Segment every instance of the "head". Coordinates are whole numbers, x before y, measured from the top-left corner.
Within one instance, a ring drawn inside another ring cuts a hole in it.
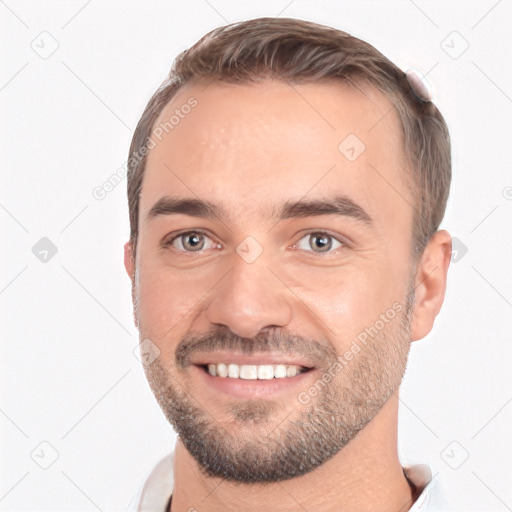
[[[148,339],[156,357],[143,367],[159,405],[204,473],[246,483],[279,481],[309,472],[342,450],[375,416],[401,384],[411,342],[428,334],[443,302],[451,245],[449,234],[438,229],[446,207],[451,176],[450,142],[445,121],[433,103],[418,100],[402,71],[369,44],[346,33],[299,19],[263,18],[217,28],[175,59],[169,76],[151,98],[135,130],[128,162],[128,195],[130,215],[130,240],[125,246],[125,267],[132,281],[135,322],[142,340]],[[307,371],[281,391],[265,396],[237,397],[217,390],[202,366],[207,362],[228,362],[232,354],[302,362]]]

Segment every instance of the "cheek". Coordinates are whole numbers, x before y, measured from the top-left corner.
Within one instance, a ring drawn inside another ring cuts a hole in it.
[[[329,329],[325,332],[330,339],[334,336],[343,344],[347,343],[366,328],[375,324],[379,319],[381,314],[386,314],[396,302],[403,303],[404,289],[401,276],[394,270],[389,261],[383,262],[375,260],[359,267],[354,266],[341,267],[328,273],[324,272],[322,276],[314,272],[310,273],[308,277],[309,286],[301,286],[297,294],[302,300]]]
[[[148,266],[140,270],[139,290],[139,311],[142,327],[146,328],[156,338],[175,336],[172,332],[180,329],[182,322],[198,303],[202,294],[196,279],[188,273],[180,276],[176,271]]]
[[[225,274],[229,267],[215,266],[208,266],[185,269],[179,269],[165,265],[156,257],[149,257],[144,260],[139,268],[139,311],[141,327],[145,336],[156,339],[161,344],[177,339],[189,331],[191,324],[196,321],[204,304],[211,300],[215,293],[215,287],[219,282],[220,276]]]

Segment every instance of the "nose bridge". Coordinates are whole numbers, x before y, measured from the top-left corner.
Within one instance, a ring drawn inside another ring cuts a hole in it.
[[[267,266],[266,258],[259,256],[253,262],[237,254],[233,259],[233,265],[231,270],[213,291],[213,298],[207,308],[207,316],[210,323],[224,325],[239,336],[248,338],[253,337],[263,328],[273,326],[285,326],[291,321],[291,305],[286,292],[286,288],[275,276]]]

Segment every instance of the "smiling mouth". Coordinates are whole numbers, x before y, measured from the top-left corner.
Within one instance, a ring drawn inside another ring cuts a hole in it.
[[[276,364],[266,364],[256,365],[244,364],[240,365],[232,363],[220,363],[218,364],[211,364],[195,365],[211,376],[225,378],[251,380],[267,380],[292,378],[303,373],[307,373],[313,369],[298,365]]]

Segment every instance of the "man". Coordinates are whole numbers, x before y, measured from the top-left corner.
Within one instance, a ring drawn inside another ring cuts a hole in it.
[[[131,236],[125,247],[125,267],[132,281],[135,324],[139,330],[146,376],[160,407],[178,435],[175,447],[151,472],[132,501],[130,510],[193,511],[377,511],[435,510],[437,497],[428,466],[402,467],[397,454],[398,393],[411,343],[429,334],[443,301],[451,252],[451,235],[438,228],[443,217],[451,179],[450,140],[444,119],[421,87],[368,43],[328,27],[296,19],[260,18],[215,29],[176,59],[169,76],[149,102],[136,129],[130,150],[128,184]]]

